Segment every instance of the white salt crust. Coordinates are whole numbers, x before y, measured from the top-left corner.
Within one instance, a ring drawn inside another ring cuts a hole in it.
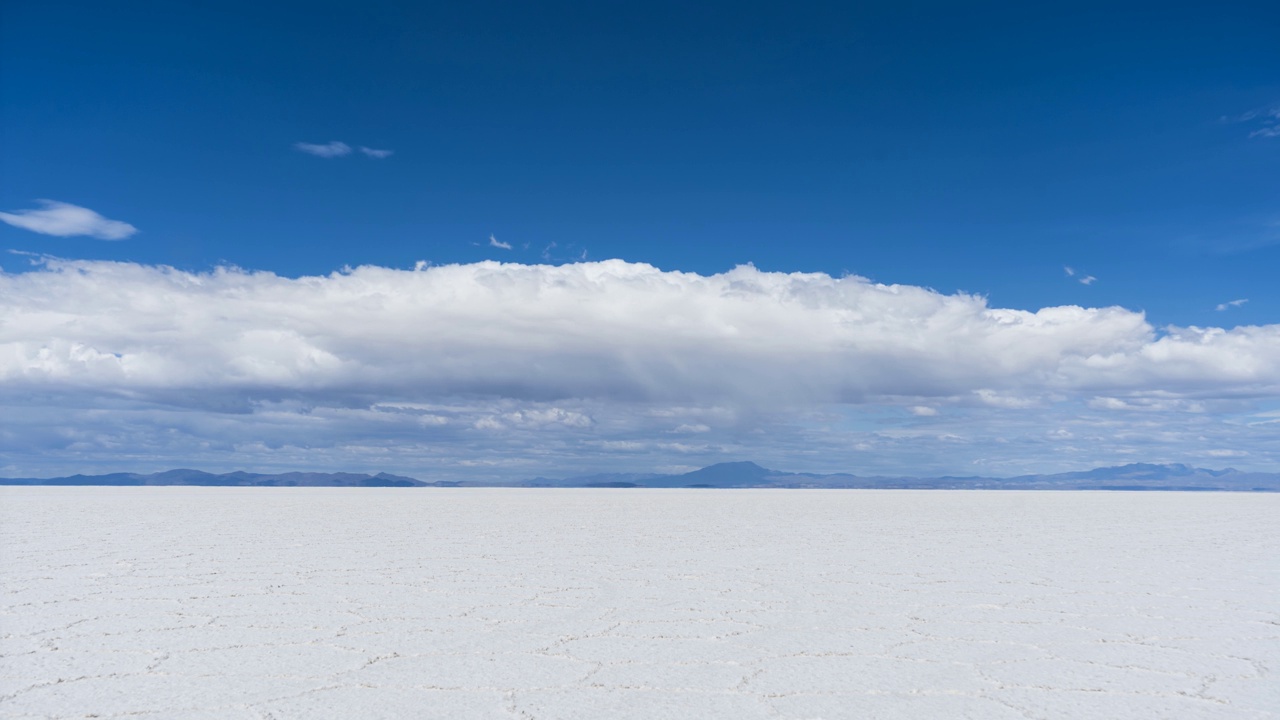
[[[724,718],[865,719],[1280,718],[1280,494],[913,491],[111,488],[0,489],[0,716],[7,718]]]

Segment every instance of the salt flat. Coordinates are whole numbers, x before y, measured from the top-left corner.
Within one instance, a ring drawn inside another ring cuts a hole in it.
[[[1280,718],[1280,495],[1055,492],[185,488],[38,488],[1,490],[0,715],[7,717],[326,718],[1044,718]]]

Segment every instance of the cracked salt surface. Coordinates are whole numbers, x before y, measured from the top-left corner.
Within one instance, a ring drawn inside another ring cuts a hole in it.
[[[0,490],[0,717],[313,718],[984,718],[1280,718],[1280,495],[1052,492],[195,488],[42,488]]]

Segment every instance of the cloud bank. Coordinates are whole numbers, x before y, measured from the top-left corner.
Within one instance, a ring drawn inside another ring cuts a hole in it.
[[[227,267],[203,274],[128,263],[48,260],[42,269],[0,278],[0,298],[7,320],[0,334],[0,379],[9,385],[141,393],[225,391],[249,396],[332,392],[416,399],[446,393],[529,399],[580,398],[859,403],[894,398],[1000,397],[1030,399],[1061,393],[1162,393],[1173,396],[1280,395],[1280,326],[1153,329],[1141,313],[1119,308],[1050,307],[1034,311],[992,308],[980,297],[822,274],[768,273],[747,265],[710,277],[613,260],[557,266],[486,262],[403,270],[367,266],[322,277],[288,278]]]
[[[585,452],[718,453],[746,441],[741,433],[767,433],[773,441],[802,435],[846,412],[892,412],[917,423],[942,423],[954,412],[1024,413],[1060,429],[1052,408],[1070,403],[1094,413],[1199,412],[1218,405],[1265,402],[1280,398],[1280,325],[1229,328],[1152,327],[1142,314],[1122,308],[1051,307],[1033,311],[990,307],[983,297],[813,273],[771,273],[747,265],[709,277],[616,260],[556,266],[486,263],[396,269],[362,267],[326,276],[291,278],[227,267],[201,273],[127,263],[46,259],[34,271],[0,274],[0,397],[18,406],[36,397],[48,413],[96,413],[107,407],[144,414],[182,408],[184,422],[216,427],[254,416],[254,438],[274,437],[279,447],[314,443],[320,417],[343,418],[352,436],[423,439],[459,432],[533,436],[523,451],[544,453],[572,439],[578,457]],[[929,436],[945,444],[973,429],[959,428]],[[656,451],[652,437],[670,434]]]
[[[120,240],[134,235],[138,230],[129,223],[105,218],[93,210],[68,203],[45,199],[36,200],[43,208],[21,210],[10,212],[0,212],[0,220],[10,225],[38,233],[62,237],[87,236],[105,240]]]

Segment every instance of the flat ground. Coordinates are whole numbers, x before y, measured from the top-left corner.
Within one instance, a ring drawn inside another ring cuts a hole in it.
[[[329,718],[931,718],[1230,718],[1280,718],[1280,495],[1056,492],[183,488],[9,488],[0,490],[0,717]]]

